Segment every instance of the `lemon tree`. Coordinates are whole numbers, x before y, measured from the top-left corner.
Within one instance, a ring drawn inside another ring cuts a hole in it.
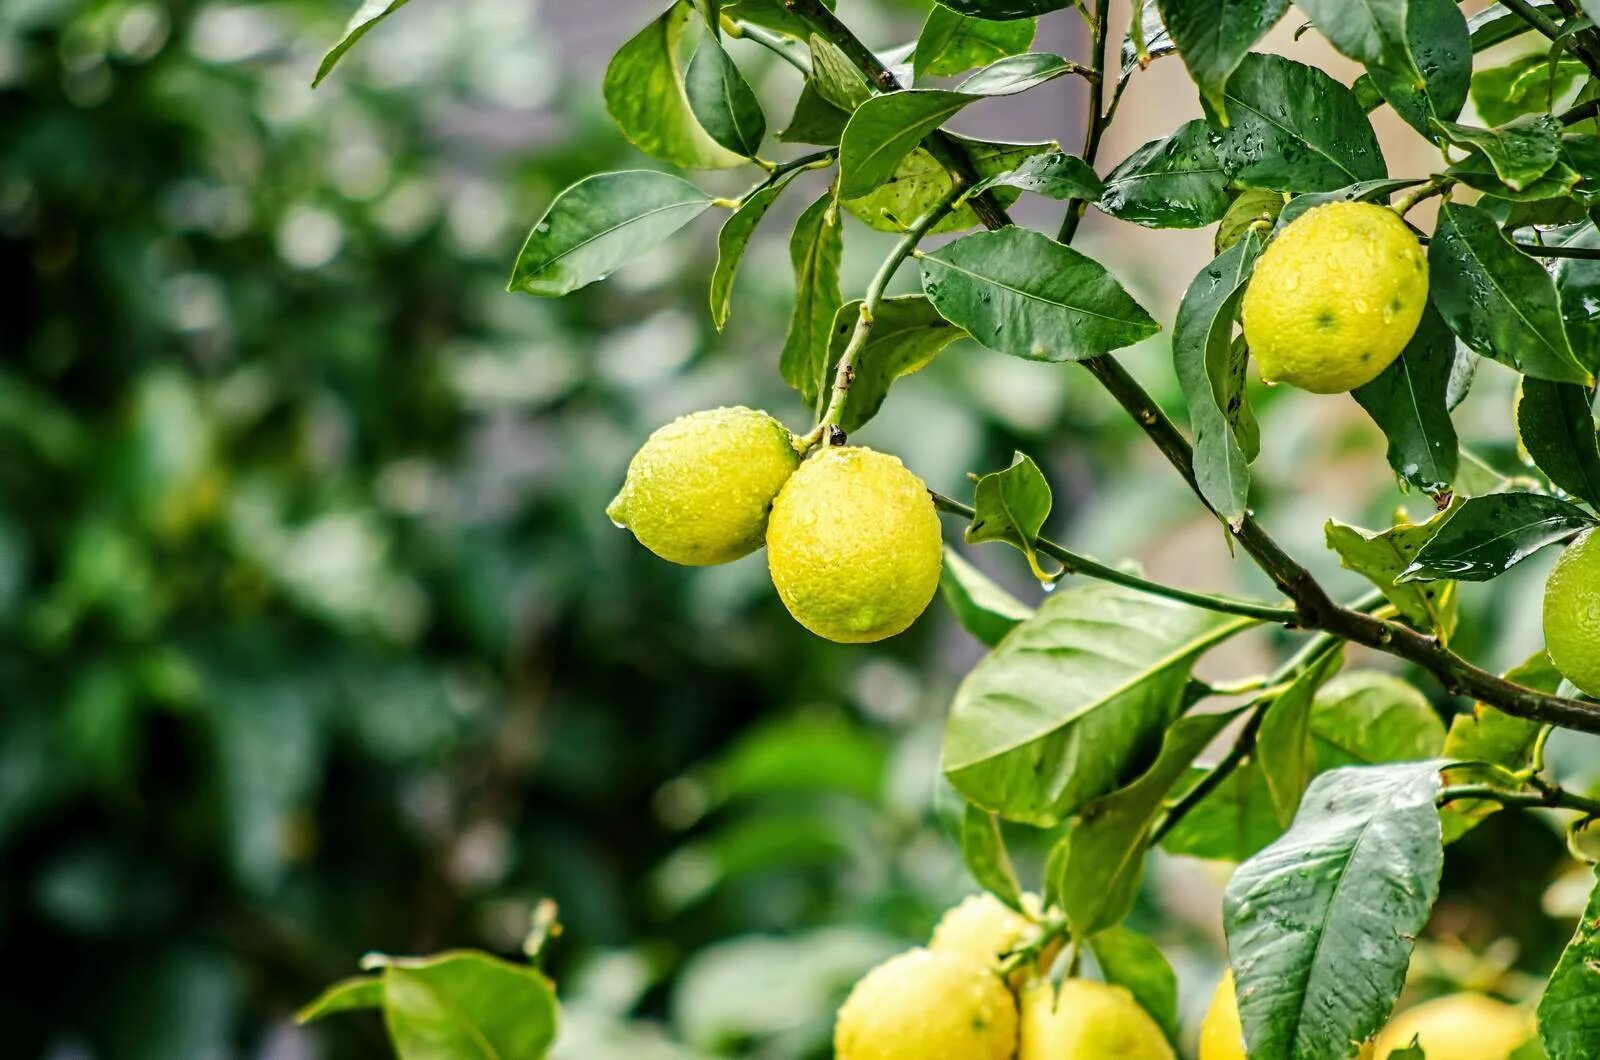
[[[953,910],[933,939],[862,977],[836,1016],[835,1055],[845,1060],[1176,1056],[1182,1048],[1175,974],[1155,944],[1128,927],[1152,850],[1235,862],[1221,908],[1230,968],[1199,1033],[1203,1057],[1340,1060],[1355,1056],[1600,1056],[1593,923],[1581,923],[1530,1024],[1534,998],[1402,1000],[1416,944],[1432,920],[1449,844],[1497,809],[1543,811],[1579,849],[1600,801],[1562,781],[1545,754],[1555,732],[1600,732],[1600,440],[1593,411],[1600,354],[1600,7],[1585,0],[1458,6],[1450,0],[1303,0],[1286,23],[1287,0],[1138,0],[1119,44],[1109,0],[938,0],[914,42],[862,38],[856,8],[817,0],[676,0],[621,48],[605,73],[606,107],[649,168],[593,175],[551,198],[511,269],[511,292],[547,298],[595,283],[709,213],[722,216],[709,309],[719,330],[734,311],[745,247],[777,201],[803,185],[812,199],[790,204],[793,302],[786,335],[763,355],[797,398],[792,432],[764,414],[727,409],[670,423],[641,448],[610,514],[661,557],[690,565],[731,561],[762,546],[775,593],[804,628],[833,642],[891,638],[919,620],[942,582],[957,617],[989,650],[954,693],[940,757],[967,866],[989,896]],[[1055,500],[1046,472],[1026,454],[960,484],[923,481],[917,451],[887,454],[850,441],[920,370],[961,341],[1064,369],[1072,387],[1095,387],[1145,435],[1270,593],[1244,599],[1148,578],[1126,563],[1098,560],[1047,534]],[[1257,518],[1252,504],[1270,440],[1255,416],[1258,381],[1308,391],[1332,410],[1360,410],[1388,440],[1388,466],[1365,469],[1435,502],[1432,516],[1368,530],[1330,519],[1321,561],[1297,557]],[[1146,306],[1116,271],[1074,243],[1088,211],[1145,229],[1214,229],[1214,254],[1176,306]],[[1544,597],[1545,648],[1503,676],[1488,670],[1483,645],[1459,629],[1461,586],[1491,580],[1539,555],[1557,560]],[[1088,104],[1081,143],[988,140],[947,124],[983,102],[1071,82]],[[1117,159],[1106,134],[1132,81],[1156,61],[1186,67],[1199,115]],[[1473,451],[1484,414],[1457,414],[1485,360],[1521,379],[1515,406],[1495,409],[1521,442],[1508,462]],[[947,550],[942,513],[972,546],[1004,542],[1053,596],[1030,608]],[[1261,674],[1219,686],[1198,675],[1215,650],[1263,626],[1281,630],[1282,656]],[[1275,53],[1269,33],[1302,20],[1363,72],[1347,77]],[[1427,148],[1423,167],[1394,172],[1369,116],[1386,108]],[[780,124],[747,73],[762,51],[793,76],[793,115]],[[860,291],[846,289],[845,248],[871,230],[894,234],[887,254]],[[1171,384],[1146,389],[1117,354],[1149,339],[1171,350]],[[1072,57],[1031,50],[1040,19],[1085,20],[1088,48]],[[317,76],[400,5],[365,4]],[[1335,561],[1372,583],[1369,595],[1341,601],[1316,574]],[[1025,195],[1061,217],[1048,231],[1018,225],[1009,210]],[[1022,879],[1007,843],[1020,833],[1050,850]],[[393,1003],[366,981],[347,988],[350,1005]],[[1358,651],[1407,676],[1342,668]]]

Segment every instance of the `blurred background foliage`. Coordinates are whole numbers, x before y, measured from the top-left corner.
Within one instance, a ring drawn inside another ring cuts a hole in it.
[[[732,327],[717,337],[703,308],[714,232],[703,226],[606,283],[553,303],[505,295],[504,278],[525,228],[561,186],[596,169],[645,165],[605,120],[597,84],[605,57],[654,13],[642,0],[564,4],[468,0],[416,5],[388,23],[315,95],[308,77],[348,12],[311,0],[7,0],[0,8],[0,860],[0,1012],[10,1056],[135,1058],[372,1056],[382,1033],[362,1018],[297,1030],[291,1012],[372,949],[404,953],[466,945],[513,953],[538,898],[555,897],[567,928],[551,959],[567,1005],[562,1057],[822,1057],[836,999],[862,969],[925,934],[940,910],[972,888],[941,823],[936,749],[948,693],[980,652],[938,606],[905,637],[867,649],[822,644],[791,623],[769,589],[761,557],[698,572],[655,561],[601,514],[630,453],[651,429],[680,412],[723,403],[762,405],[800,426],[806,414],[774,371],[790,282],[782,229],[806,196],[790,193],[747,258]],[[1020,363],[962,344],[900,388],[862,440],[900,452],[935,488],[961,493],[964,472],[1000,468],[1018,446],[1040,459],[1057,489],[1057,536],[1192,585],[1264,591],[1118,412],[1067,368]],[[1262,510],[1302,554],[1318,558],[1327,515],[1380,527],[1400,502],[1375,431],[1350,402],[1265,394]],[[1568,930],[1541,902],[1564,861],[1559,836],[1500,815],[1454,850],[1436,932],[1443,978],[1485,973],[1458,940],[1507,965],[1543,972]],[[1137,917],[1178,964],[1191,1013],[1217,976],[1219,866],[1161,858]],[[1467,595],[1463,650],[1502,667],[1537,647],[1538,563]],[[1165,317],[1206,256],[1203,237],[1154,259],[1116,222],[1092,219],[1086,242]],[[1460,417],[1463,433],[1491,463],[1514,465],[1507,380],[1488,368]],[[1022,108],[973,115],[991,135],[1076,137],[1076,86]],[[1159,337],[1130,361],[1174,407],[1179,396]],[[1223,655],[1236,674],[1265,666],[1283,646],[1265,633]],[[767,56],[741,51],[779,113],[795,89]],[[886,238],[853,226],[847,280],[869,272]],[[1038,599],[1014,555],[987,551],[974,559],[1020,593]],[[872,40],[909,39],[926,5],[906,2],[902,19],[865,27]],[[707,185],[726,194],[754,175],[716,174]]]

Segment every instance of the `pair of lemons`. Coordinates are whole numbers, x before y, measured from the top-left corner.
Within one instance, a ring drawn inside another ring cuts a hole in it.
[[[606,511],[614,522],[631,530],[644,546],[665,560],[688,565],[720,564],[741,558],[766,543],[770,575],[787,609],[806,628],[827,639],[847,643],[873,642],[902,632],[922,613],[938,588],[943,544],[937,513],[925,484],[894,456],[861,447],[825,447],[804,460],[791,432],[767,413],[736,406],[698,412],[681,418],[654,432],[630,462],[624,486]]]

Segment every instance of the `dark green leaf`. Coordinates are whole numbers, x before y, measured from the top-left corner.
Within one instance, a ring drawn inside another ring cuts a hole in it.
[[[784,143],[800,143],[833,146],[838,144],[849,118],[849,114],[830,103],[817,91],[812,81],[808,79],[802,89],[788,125],[777,133],[777,138]]]
[[[559,296],[606,277],[615,269],[656,246],[711,206],[711,199],[693,185],[673,175],[652,171],[637,170],[594,175],[560,192],[541,220],[534,225],[518,256],[508,290],[542,296]]]
[[[1384,433],[1388,441],[1388,459],[1391,467],[1403,480],[1430,494],[1447,490],[1453,482],[1459,465],[1459,445],[1447,402],[1457,359],[1456,339],[1430,301],[1415,333],[1401,354],[1381,375],[1353,392],[1353,396]]]
[[[710,282],[710,306],[714,325],[719,332],[723,329],[730,313],[734,280],[740,263],[753,233],[766,213],[788,182],[783,181],[762,188],[748,195],[724,224],[719,233],[717,243],[718,255]]]
[[[611,58],[602,83],[607,110],[628,140],[645,153],[661,161],[686,169],[724,169],[745,162],[743,157],[721,146],[701,127],[689,105],[680,58],[683,37],[694,10],[686,0],[677,0],[668,10],[627,43]]]
[[[942,5],[962,14],[993,20],[1011,20],[1043,14],[1073,6],[1075,0],[938,0]]]
[[[401,1060],[431,1060],[438,1057],[494,1058],[498,1060],[543,1060],[556,1034],[557,1008],[554,986],[534,968],[514,965],[485,954],[461,951],[419,959],[386,958],[382,960],[385,1023],[392,1043]]]
[[[842,204],[851,214],[878,230],[898,233],[951,195],[954,189],[948,170],[925,149],[917,147],[901,161],[891,179],[864,197],[844,200]],[[1020,144],[987,142],[952,136],[971,159],[981,178],[1014,169],[1031,156],[1059,150],[1059,144]],[[968,229],[980,223],[970,204],[963,202],[932,230],[941,233]],[[1020,195],[1016,189],[1000,186],[990,190],[990,195],[1000,206],[1007,206]]]
[[[1379,671],[1353,670],[1332,679],[1318,691],[1312,705],[1309,727],[1316,753],[1316,770],[1322,772],[1348,765],[1371,765],[1436,758],[1445,746],[1446,736],[1444,726],[1431,702],[1420,690],[1401,678]]]
[[[1238,869],[1226,890],[1224,916],[1241,1017],[1253,1060],[1342,1060],[1383,1024],[1403,983],[1413,943],[1427,921],[1438,892],[1443,842],[1434,801],[1440,786],[1439,761],[1337,769],[1315,779],[1289,832]]]
[[[1431,299],[1455,334],[1477,353],[1497,359],[1530,376],[1558,382],[1593,384],[1592,375],[1577,362],[1564,330],[1560,306],[1550,274],[1535,260],[1515,248],[1481,208],[1447,202],[1441,206],[1435,234],[1429,249]]]
[[[1021,889],[1006,848],[999,818],[994,814],[969,804],[963,816],[961,843],[963,858],[975,881],[981,886],[1014,910],[1022,911]]]
[[[1336,49],[1371,69],[1382,70],[1404,79],[1416,88],[1423,88],[1424,82],[1411,48],[1407,25],[1407,16],[1412,0],[1299,0],[1300,5],[1310,17],[1320,32]]]
[[[1482,152],[1490,162],[1501,181],[1514,191],[1521,191],[1556,165],[1560,147],[1561,125],[1548,114],[1524,116],[1493,129],[1480,129],[1448,121],[1435,120],[1434,126],[1450,143]]]
[[[691,110],[708,135],[720,145],[743,156],[754,158],[766,133],[766,121],[759,101],[737,66],[714,35],[706,34],[693,55],[686,77],[686,92]]]
[[[971,197],[996,187],[1010,187],[1032,192],[1057,200],[1077,198],[1091,200],[1098,198],[1104,192],[1104,186],[1092,169],[1079,157],[1057,151],[1030,156],[1017,167],[991,176],[974,185],[967,195]]]
[[[794,38],[805,40],[812,30],[810,22],[804,16],[791,11],[783,0],[722,0],[722,12],[725,17],[744,21],[783,33]],[[832,8],[835,0],[822,0],[826,7]]]
[[[1580,919],[1575,933],[1557,964],[1538,1007],[1539,1036],[1551,1060],[1586,1060],[1600,1054],[1600,885],[1596,886]]]
[[[1525,769],[1530,763],[1541,726],[1536,722],[1506,714],[1480,702],[1469,712],[1457,715],[1452,721],[1444,746],[1444,757],[1467,764],[1462,770],[1450,770],[1452,780],[1458,772],[1480,772],[1473,764],[1496,767],[1515,772]],[[1505,674],[1506,680],[1549,694],[1557,694],[1565,680],[1542,649],[1524,663]],[[1463,835],[1484,818],[1500,810],[1501,804],[1491,800],[1453,800],[1442,813],[1447,843]]]
[[[1600,509],[1600,444],[1593,407],[1594,392],[1579,386],[1527,379],[1523,382],[1517,406],[1517,424],[1520,441],[1535,465],[1558,487],[1595,508]]]
[[[1453,120],[1459,115],[1468,96],[1471,78],[1473,50],[1466,21],[1454,0],[1410,0],[1406,18],[1406,35],[1410,50],[1423,77],[1422,88],[1407,76],[1376,68],[1370,73],[1374,86],[1408,124],[1431,139],[1437,135],[1430,124],[1432,119]]]
[[[1147,67],[1152,60],[1177,52],[1177,46],[1165,26],[1156,0],[1136,0],[1136,10],[1139,16],[1130,20],[1130,26],[1121,48],[1122,73],[1125,78],[1136,69]]]
[[[1007,21],[996,21],[960,14],[934,3],[919,35],[913,58],[915,77],[955,75],[1001,58],[1027,51],[1035,35],[1037,24],[1031,17]]]
[[[1105,981],[1128,990],[1140,1006],[1154,1018],[1170,1042],[1176,1042],[1178,1033],[1178,993],[1176,976],[1160,948],[1149,939],[1125,927],[1116,926],[1090,937],[1088,944]]]
[[[1600,260],[1565,258],[1556,262],[1553,274],[1567,333],[1580,363],[1600,371]],[[1564,238],[1551,240],[1567,246],[1600,249],[1600,234],[1592,223],[1586,223]]]
[[[1369,579],[1412,625],[1448,640],[1453,630],[1455,613],[1455,582],[1447,581],[1396,582],[1419,553],[1463,502],[1457,501],[1451,508],[1423,524],[1402,523],[1388,530],[1373,532],[1332,519],[1326,524],[1325,533],[1328,547],[1339,555],[1344,567]]]
[[[1313,700],[1319,689],[1343,666],[1343,651],[1335,651],[1297,676],[1266,710],[1257,739],[1255,754],[1280,824],[1287,826],[1300,806],[1302,797],[1317,770],[1316,750],[1312,737],[1310,722]]]
[[[339,42],[324,55],[312,83],[313,89],[321,84],[340,60],[363,36],[380,22],[406,4],[410,0],[364,0],[347,24]]]
[[[795,388],[808,405],[815,405],[827,390],[826,371],[834,319],[843,301],[839,277],[843,254],[842,227],[832,193],[825,193],[799,217],[789,243],[796,284],[796,300],[780,357],[780,371],[786,383]]]
[[[1288,9],[1288,0],[1247,0],[1241,3],[1218,3],[1214,0],[1157,0],[1163,21],[1176,44],[1202,97],[1226,125],[1232,117],[1223,90],[1251,51]]]
[[[1468,499],[1419,552],[1414,562],[1399,577],[1400,582],[1445,578],[1468,581],[1491,580],[1545,547],[1561,542],[1596,524],[1594,520],[1579,508],[1553,497],[1525,492],[1506,492]]]
[[[1158,332],[1159,326],[1104,268],[1094,260],[1039,233],[1015,227],[964,237],[920,258],[924,290],[941,314],[990,348],[1027,359],[1049,361],[1085,360],[1130,345]]]
[[[1464,159],[1448,167],[1445,173],[1466,185],[1498,199],[1519,203],[1540,203],[1569,196],[1580,181],[1580,176],[1574,169],[1559,160],[1548,170],[1519,189],[1514,189],[1503,182],[1490,159],[1483,152],[1475,151]],[[1497,205],[1494,201],[1484,201],[1481,205],[1487,208]]]
[[[1016,451],[1012,463],[1004,470],[983,475],[977,481],[974,491],[974,516],[965,533],[967,543],[1003,541],[1021,550],[1027,557],[1036,574],[1041,574],[1035,552],[1036,541],[1052,507],[1052,492],[1045,477],[1031,457]]]
[[[940,584],[945,598],[964,629],[986,645],[993,647],[1020,622],[1030,617],[1035,612],[981,572],[953,549],[946,546]]]
[[[851,386],[847,393],[840,426],[845,432],[854,433],[876,414],[894,381],[922,369],[949,344],[965,336],[963,332],[943,319],[923,295],[910,295],[884,299],[879,305],[866,344],[856,355]],[[860,300],[843,304],[835,316],[824,379],[831,379],[860,317]]]
[[[1187,122],[1168,137],[1144,145],[1117,166],[1105,179],[1105,189],[1097,204],[1102,211],[1127,221],[1154,228],[1200,228],[1221,218],[1230,204],[1226,191],[1228,178],[1214,150],[1212,129],[1202,120]]]
[[[1100,582],[1057,591],[970,673],[956,694],[945,734],[942,766],[948,778],[967,798],[1012,820],[1049,826],[1117,787],[1133,763],[1145,760],[1180,707],[1194,661],[1208,649],[1252,624],[1246,620],[1227,618]]]
[[[297,1012],[295,1018],[298,1023],[306,1024],[330,1015],[348,1011],[382,1007],[384,1000],[383,982],[378,976],[365,975],[345,979],[330,986],[315,999]]]
[[[1484,51],[1496,45],[1534,31],[1534,27],[1518,13],[1497,2],[1488,5],[1469,19],[1468,25],[1474,53]],[[1556,19],[1561,18],[1561,11],[1552,3],[1533,2],[1530,7]]]

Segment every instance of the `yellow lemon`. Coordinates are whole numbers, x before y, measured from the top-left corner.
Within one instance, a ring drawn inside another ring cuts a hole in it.
[[[1551,572],[1546,587],[1543,608],[1543,623],[1549,655],[1557,669],[1583,691],[1592,696],[1600,696],[1600,533],[1591,531],[1568,547]]]
[[[710,565],[733,561],[761,547],[773,498],[798,465],[799,456],[788,429],[765,412],[737,407],[701,411],[680,418],[654,432],[631,460],[622,489],[606,510],[612,521],[632,531],[641,544],[663,559],[686,565]]]
[[[1017,1044],[1017,1017],[1015,999],[991,969],[960,957],[918,948],[901,954],[879,965],[857,982],[838,1014],[835,1029],[835,1060],[1012,1060]]]
[[[1417,1038],[1428,1060],[1504,1060],[1533,1036],[1535,1028],[1529,1012],[1479,994],[1460,993],[1435,999],[1408,1009],[1394,1017],[1379,1035],[1376,1042],[1376,1060],[1385,1060],[1393,1052],[1405,1049]]]
[[[1201,1026],[1199,1045],[1199,1060],[1246,1060],[1246,1051],[1241,1018],[1237,1004],[1235,981],[1231,969],[1218,986]],[[1368,1044],[1362,1047],[1358,1055],[1363,1060],[1372,1057],[1372,1046]]]
[[[1392,209],[1368,203],[1338,202],[1315,207],[1285,226],[1259,258],[1242,303],[1243,333],[1266,381],[1287,383],[1318,394],[1350,391],[1373,380],[1390,365],[1413,336],[1423,314],[1428,288],[1427,260],[1419,241]]]
[[[934,930],[928,947],[933,951],[953,954],[992,967],[997,967],[1011,951],[1036,939],[1041,929],[1035,921],[1009,908],[987,892],[968,897],[946,912]],[[1047,971],[1060,947],[1053,944],[1045,948],[1035,963],[1037,971]],[[1024,894],[1023,907],[1037,914],[1038,900],[1034,895]],[[1020,967],[1013,975],[1014,987],[1027,977],[1028,969]]]
[[[1174,1053],[1158,1025],[1125,988],[1087,980],[1069,979],[1061,984],[1059,994],[1049,981],[1036,981],[1026,988],[1020,997],[1021,1021],[1018,1060],[1174,1060]]]
[[[827,448],[799,466],[774,501],[766,538],[770,573],[782,601],[798,622],[820,637],[844,643],[873,642],[902,632],[922,613],[938,588],[942,556],[942,541],[937,512],[923,482],[893,456],[860,447]]]

